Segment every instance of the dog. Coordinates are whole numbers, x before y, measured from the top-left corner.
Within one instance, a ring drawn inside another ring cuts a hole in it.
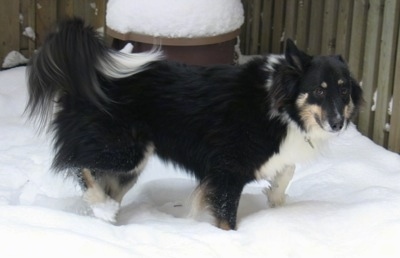
[[[253,59],[244,65],[191,66],[167,60],[159,49],[134,54],[124,53],[108,48],[94,29],[79,18],[72,18],[60,23],[56,31],[49,34],[40,50],[32,58],[27,70],[29,98],[26,109],[30,119],[37,120],[39,128],[47,127],[53,133],[55,154],[52,165],[54,172],[64,171],[79,179],[84,191],[83,196],[92,209],[95,216],[108,221],[115,221],[122,198],[135,183],[151,155],[157,155],[162,161],[169,162],[183,169],[198,180],[199,184],[194,193],[194,207],[208,210],[215,220],[215,225],[221,229],[232,230],[237,229],[237,210],[242,190],[246,184],[255,180],[268,180],[272,186],[265,191],[271,207],[282,205],[285,200],[285,191],[293,175],[296,163],[312,160],[315,155],[328,140],[344,131],[359,108],[362,101],[362,90],[351,74],[343,58],[337,55],[323,56],[311,56],[298,49],[292,40],[287,40],[284,55],[272,54]]]

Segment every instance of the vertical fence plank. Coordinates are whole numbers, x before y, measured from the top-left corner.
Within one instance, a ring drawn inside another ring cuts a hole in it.
[[[367,15],[368,11],[368,0],[355,0],[354,5],[352,19],[350,40],[349,53],[349,58],[348,60],[350,69],[352,73],[355,78],[360,81],[362,77],[363,65],[363,59],[365,42],[366,28]]]
[[[281,0],[276,0],[274,3],[274,9],[273,26],[273,30],[272,47],[271,51],[272,53],[276,53],[278,54],[282,52],[282,44],[283,46],[282,37],[284,30],[283,32],[284,26],[283,28],[284,23],[284,19],[285,1]]]
[[[94,1],[90,1],[89,6],[90,9],[89,10],[91,24],[97,29],[102,28],[102,26],[104,31],[105,26],[105,19],[106,5],[106,1],[104,0],[92,0]]]
[[[329,54],[333,54],[335,51],[335,43],[337,19],[338,1],[328,0],[326,0],[324,5],[324,9],[323,30],[321,44],[321,50],[322,54],[326,55]]]
[[[36,3],[36,37],[36,41],[37,45],[41,46],[45,38],[49,31],[51,31],[57,20],[57,1],[51,0],[37,0]]]
[[[36,27],[35,24],[35,19],[36,1],[34,0],[24,0],[20,2],[20,12],[22,20],[20,22],[20,29],[21,35],[25,28],[31,27],[34,31]],[[20,39],[20,51],[23,55],[27,57],[31,56],[36,48],[36,39],[29,38],[25,36],[21,36]]]
[[[377,74],[379,59],[379,46],[381,35],[381,30],[383,13],[382,10],[384,0],[370,0],[370,5],[368,13],[366,30],[365,51],[363,62],[364,63],[362,80],[363,92],[365,103],[359,115],[358,128],[364,135],[371,137],[372,133],[374,112],[371,109],[373,105],[373,96],[376,89],[377,81]]]
[[[351,27],[351,22],[353,5],[353,1],[343,0],[339,0],[338,13],[337,25],[336,42],[336,46],[335,53],[342,55],[346,59],[344,60],[349,60],[349,54],[350,36],[352,32]]]
[[[260,53],[264,54],[268,52],[270,52],[271,47],[272,29],[272,24],[273,0],[266,0],[262,1],[262,7],[261,28],[261,34],[260,49]]]
[[[284,27],[285,35],[285,39],[291,38],[292,40],[296,40],[296,34],[297,12],[298,1],[296,0],[286,0],[285,15],[285,22]]]
[[[4,0],[2,8],[0,8],[0,23],[2,24],[0,27],[0,68],[3,63],[5,57],[10,51],[15,50],[19,51],[20,35],[19,12],[20,1],[10,0]],[[7,8],[4,7],[7,6]]]
[[[397,53],[395,68],[394,87],[393,92],[392,113],[390,119],[390,130],[388,144],[388,148],[393,151],[400,153],[400,25],[398,25]]]
[[[85,20],[89,23],[96,29],[98,29],[104,25],[104,19],[101,13],[104,12],[105,8],[104,4],[104,0],[93,0],[89,1],[85,1],[85,7],[84,5],[85,11],[85,17],[84,15]]]
[[[310,0],[299,0],[298,3],[298,15],[297,19],[296,36],[296,43],[299,48],[305,50],[307,47],[307,42],[309,30],[310,12],[310,7],[311,5]]]
[[[250,54],[254,54],[258,53],[259,49],[260,35],[260,19],[261,1],[259,0],[253,0],[252,19],[252,26],[251,37],[252,39],[250,49]]]
[[[63,19],[74,16],[74,8],[73,10],[74,5],[74,1],[72,0],[58,0],[57,13],[58,20],[59,19]]]
[[[388,122],[388,105],[392,93],[394,70],[394,66],[399,17],[400,9],[399,11],[400,4],[398,0],[386,0],[384,10],[383,27],[380,45],[381,50],[380,53],[379,69],[378,80],[379,84],[375,116],[374,122],[373,139],[375,142],[383,146],[387,146],[387,132],[385,131],[385,127]]]
[[[74,16],[79,16],[77,17],[85,18],[85,15],[86,11],[85,6],[88,1],[77,0],[73,0],[73,10]]]
[[[243,6],[244,6],[245,22],[244,27],[243,25],[244,30],[242,30],[242,35],[244,36],[240,38],[245,39],[242,43],[243,44],[243,48],[242,48],[245,54],[249,54],[250,52],[251,35],[252,25],[252,18],[253,20],[252,13],[252,1],[250,0],[242,0]]]
[[[309,30],[308,43],[308,47],[307,52],[312,55],[316,55],[321,53],[321,48],[322,32],[323,28],[321,25],[323,22],[324,4],[324,0],[316,1],[315,0],[311,2],[310,26]]]
[[[247,13],[249,17],[248,22],[248,26],[246,27],[250,30],[247,31],[247,39],[248,37],[247,46],[247,53],[251,54],[255,54],[252,51],[252,47],[254,39],[253,40],[252,35],[254,28],[254,20],[255,18],[253,17],[254,13],[254,1],[250,0],[250,1],[248,0],[248,8]]]

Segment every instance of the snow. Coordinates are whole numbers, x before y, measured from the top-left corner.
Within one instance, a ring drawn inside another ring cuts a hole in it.
[[[237,57],[238,58],[234,61],[238,64],[244,64],[255,58],[260,57],[262,56],[260,55],[246,55],[242,54],[240,47],[240,38],[238,35],[236,42],[236,43],[234,47],[235,53]]]
[[[8,53],[4,59],[2,66],[2,68],[9,68],[14,67],[19,65],[28,64],[26,63],[30,60],[17,51],[12,51]]]
[[[97,6],[95,2],[91,2],[90,5],[90,6],[94,11],[94,13],[97,17],[98,13],[98,9]]]
[[[211,225],[207,213],[195,219],[186,216],[190,209],[188,199],[196,185],[192,179],[172,166],[163,164],[156,158],[151,159],[135,188],[129,192],[123,202],[116,222],[112,224],[95,218],[90,210],[80,197],[82,192],[73,181],[61,175],[55,175],[49,171],[52,153],[48,134],[37,134],[32,124],[26,122],[22,115],[27,97],[24,66],[0,72],[0,232],[2,257],[96,257],[313,257],[400,257],[400,165],[400,155],[388,151],[363,136],[352,126],[344,133],[330,142],[329,147],[315,162],[298,166],[293,181],[289,187],[286,206],[270,209],[262,192],[265,185],[261,182],[251,184],[244,189],[238,213],[238,231],[223,231]]]
[[[214,36],[230,32],[240,28],[244,21],[244,11],[240,0],[167,0],[137,0],[133,1],[129,0],[109,0],[107,4],[107,11],[106,16],[107,26],[112,29],[121,33],[133,32],[158,37],[184,37],[191,38],[195,37]]]
[[[32,27],[26,27],[22,33],[22,35],[23,35],[33,40],[35,40],[36,36],[36,35]]]
[[[372,98],[373,104],[372,102],[371,111],[375,112],[374,111],[376,110],[377,100],[378,95],[378,91],[376,90],[373,95],[373,100]]]
[[[19,16],[19,21],[21,25],[22,25],[24,21],[24,17],[23,14],[20,13]]]

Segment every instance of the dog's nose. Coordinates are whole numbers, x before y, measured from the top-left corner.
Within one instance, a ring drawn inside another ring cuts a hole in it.
[[[336,118],[331,120],[330,119],[329,123],[333,131],[339,131],[343,128],[344,124],[344,119],[340,118]]]

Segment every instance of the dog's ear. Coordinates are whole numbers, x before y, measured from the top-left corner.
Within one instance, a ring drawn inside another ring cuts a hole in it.
[[[302,51],[298,49],[294,42],[290,39],[287,39],[286,44],[285,53],[285,57],[290,66],[294,67],[295,68],[300,71],[302,71],[306,70],[309,65],[311,61],[312,57],[308,55]]]
[[[343,63],[345,63],[347,66],[347,64],[344,58],[340,55],[334,55],[335,58]]]
[[[349,69],[347,61],[339,54],[340,55],[333,55],[332,57],[339,61],[348,69]]]

